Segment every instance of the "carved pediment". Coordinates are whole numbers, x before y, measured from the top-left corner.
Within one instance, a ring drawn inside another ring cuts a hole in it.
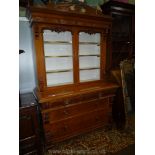
[[[34,4],[33,7],[45,9],[46,7],[46,10],[51,11],[49,10],[53,11],[51,10],[55,11],[72,13],[79,14],[84,14],[94,16],[103,16],[102,12],[100,10],[93,8],[89,6],[84,3],[70,3],[60,2],[62,3],[54,4],[56,3],[40,4]]]

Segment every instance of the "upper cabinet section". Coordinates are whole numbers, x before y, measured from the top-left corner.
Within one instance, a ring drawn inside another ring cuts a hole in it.
[[[90,7],[83,4],[81,5],[69,3],[65,4],[64,3],[55,5],[54,4],[39,6],[36,5],[28,7],[27,14],[30,20],[30,26],[32,27],[34,38],[34,44],[36,63],[36,72],[38,80],[38,88],[39,92],[49,92],[53,91],[55,92],[61,89],[63,92],[67,90],[77,90],[83,86],[89,85],[90,83],[96,86],[98,84],[104,82],[104,76],[106,72],[106,56],[108,48],[107,43],[110,37],[111,21],[111,16],[105,16],[100,12]]]

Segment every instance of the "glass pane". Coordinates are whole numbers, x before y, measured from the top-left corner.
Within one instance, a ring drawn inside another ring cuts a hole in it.
[[[54,31],[48,30],[44,30],[44,35],[43,33],[44,37],[44,41],[67,41],[71,42],[72,41],[72,37],[71,32],[67,31],[63,32],[59,32],[59,33]]]
[[[98,80],[100,79],[100,33],[90,34],[89,34],[85,32],[80,32],[79,35],[79,65],[80,73],[80,82],[82,82]]]
[[[87,68],[100,68],[100,57],[98,56],[80,56],[79,60],[80,64],[79,62],[80,69]]]
[[[79,35],[79,40],[82,42],[87,42],[100,43],[100,33],[90,34],[84,32],[80,32]]]
[[[58,44],[60,45],[56,44],[46,44],[48,43],[44,44],[44,50],[45,56],[72,56],[72,45],[70,44],[63,45],[65,44]]]
[[[67,69],[65,70],[69,69],[72,69],[72,63],[73,65],[72,58],[73,57],[50,57],[48,58],[49,57],[45,58],[46,70],[46,71],[53,70],[62,70]]]
[[[46,75],[47,79],[47,85],[50,86],[55,86],[67,84],[71,84],[73,81],[73,75],[72,77],[73,73],[72,71],[67,71],[69,72],[65,72],[51,73],[47,73],[47,77]]]
[[[57,32],[49,30],[44,30],[43,34],[44,46],[44,50],[45,62],[46,72],[47,86],[53,86],[62,85],[70,83],[73,83],[73,67],[72,40],[72,36],[71,32],[68,31],[64,32]]]
[[[100,70],[98,69],[94,69],[92,70],[80,70],[80,81],[83,82],[97,80],[101,79],[99,78],[100,76]]]

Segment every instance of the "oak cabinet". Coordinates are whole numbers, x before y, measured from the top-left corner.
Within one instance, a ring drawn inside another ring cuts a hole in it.
[[[102,13],[94,9],[83,4],[64,3],[56,4],[58,5],[50,4],[40,6],[34,5],[28,7],[27,14],[30,20],[30,24],[32,28],[34,39],[34,54],[36,67],[37,87],[33,90],[39,103],[42,116],[45,144],[46,148],[50,147],[52,143],[64,140],[91,130],[110,124],[112,120],[111,113],[111,108],[118,85],[110,81],[106,73],[106,65],[107,43],[109,39],[111,24],[111,17],[102,15]]]

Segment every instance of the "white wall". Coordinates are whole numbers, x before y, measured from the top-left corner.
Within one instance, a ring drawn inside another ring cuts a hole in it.
[[[27,21],[20,20],[19,23],[19,49],[21,49],[25,51],[25,53],[20,54],[19,57],[19,87],[20,93],[23,93],[32,92],[35,86],[34,68],[33,64],[32,51],[32,41],[31,30],[29,26],[29,22]]]

